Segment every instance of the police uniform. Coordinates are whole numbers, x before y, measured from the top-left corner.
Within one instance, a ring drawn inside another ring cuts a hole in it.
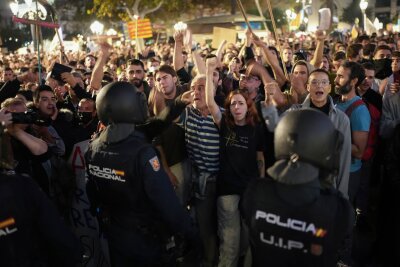
[[[143,133],[135,130],[135,124],[144,122],[145,117],[137,115],[146,113],[141,110],[145,105],[131,105],[137,101],[142,101],[141,96],[136,93],[136,89],[133,85],[123,82],[117,82],[103,88],[97,99],[97,108],[100,120],[107,125],[106,129],[94,140],[89,145],[88,150],[85,155],[88,175],[87,192],[92,206],[98,209],[102,221],[103,228],[109,243],[111,261],[113,266],[162,266],[168,263],[170,252],[167,250],[175,245],[171,241],[172,234],[180,234],[190,240],[194,240],[197,235],[189,216],[181,206],[167,175],[161,167],[159,159],[153,147],[148,144]],[[125,98],[129,102],[124,104]],[[123,113],[120,109],[126,109]]]
[[[314,266],[335,266],[337,261],[336,253],[351,224],[350,204],[335,189],[320,191],[318,184],[314,183],[289,187],[278,183],[268,178],[253,181],[249,186],[244,197],[243,212],[246,223],[249,227],[252,252],[253,266],[305,266],[309,267]]]
[[[5,267],[26,266],[75,266],[81,259],[81,255],[80,244],[78,240],[66,226],[60,217],[55,207],[37,185],[31,178],[14,175],[6,175],[0,172],[0,265]]]
[[[243,197],[242,210],[245,221],[249,229],[253,266],[269,266],[273,267],[304,266],[311,267],[336,266],[337,260],[337,253],[346,235],[352,228],[354,217],[350,203],[336,189],[332,188],[321,190],[321,184],[324,179],[329,179],[336,174],[339,167],[339,158],[342,141],[341,134],[335,128],[329,119],[320,111],[309,109],[295,110],[283,117],[275,131],[275,156],[277,160],[274,165],[267,170],[268,175],[266,179],[255,180],[249,185]]]

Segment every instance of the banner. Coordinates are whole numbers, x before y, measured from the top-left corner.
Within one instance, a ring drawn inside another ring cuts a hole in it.
[[[232,29],[217,27],[213,27],[213,34],[212,47],[216,49],[217,49],[222,41],[226,39],[227,43],[231,43],[235,44],[237,39],[237,31]]]
[[[84,250],[84,254],[82,266],[89,267],[110,267],[107,242],[99,233],[99,227],[97,218],[93,217],[90,211],[90,204],[86,192],[86,175],[84,154],[88,146],[89,140],[87,140],[82,142],[75,144],[72,153],[68,162],[75,174],[76,178],[76,189],[70,214],[70,219],[73,231],[79,239]]]
[[[139,20],[134,20],[127,23],[127,27],[129,35],[132,40],[136,38],[149,38],[153,37],[153,35],[151,23],[149,19],[137,19]],[[136,28],[138,32],[136,37]]]

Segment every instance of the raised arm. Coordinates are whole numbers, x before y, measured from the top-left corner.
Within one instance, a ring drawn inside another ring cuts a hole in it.
[[[256,36],[253,32],[252,37],[253,42],[256,46],[261,48],[264,55],[267,61],[267,62],[271,67],[275,77],[276,82],[278,83],[279,87],[281,87],[285,84],[287,80],[283,71],[279,63],[278,57],[272,53],[266,44],[260,40],[258,36]]]
[[[274,100],[274,96],[276,92],[280,90],[277,83],[276,82],[272,82],[264,85],[265,97],[265,101],[261,103],[261,108],[262,116],[268,129],[270,132],[274,132],[279,120],[278,112],[276,108],[276,104]]]
[[[100,49],[99,56],[99,57],[93,69],[93,71],[90,82],[90,86],[91,90],[98,90],[101,88],[101,84],[104,74],[103,68],[107,62],[110,52],[111,46],[107,43],[103,43],[99,44]]]
[[[180,69],[184,68],[184,62],[182,53],[183,51],[183,36],[184,32],[180,30],[179,31],[175,31],[174,35],[175,43],[173,58],[173,66],[176,71],[180,70]]]
[[[198,72],[198,74],[206,74],[206,67],[205,62],[202,58],[200,54],[199,50],[195,50],[192,52],[192,56],[193,60]]]
[[[319,30],[318,29],[315,33],[317,41],[316,48],[313,59],[309,62],[316,68],[320,68],[319,67],[322,61],[323,55],[324,42],[326,37],[326,36],[323,31]]]
[[[265,85],[271,82],[275,82],[271,77],[267,71],[264,66],[263,66],[259,63],[252,60],[248,65],[246,71],[249,75],[250,74],[260,77],[264,85]],[[277,90],[273,96],[274,101],[275,101],[277,106],[281,106],[286,104],[285,96],[283,94],[280,90]]]
[[[227,40],[223,40],[220,44],[216,52],[216,55],[220,63],[221,61],[222,63],[222,58],[223,50],[226,44],[227,44]]]
[[[213,73],[217,66],[217,59],[218,58],[214,57],[212,58],[208,58],[206,62],[206,86],[205,90],[206,94],[206,103],[209,110],[213,118],[215,124],[219,127],[220,125],[221,119],[222,117],[221,112],[219,108],[214,99],[214,90],[213,77]]]

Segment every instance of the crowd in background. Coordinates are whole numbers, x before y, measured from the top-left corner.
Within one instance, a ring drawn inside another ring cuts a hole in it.
[[[244,254],[242,250],[240,199],[251,178],[268,176],[267,170],[275,163],[273,137],[277,122],[291,110],[306,107],[316,108],[328,115],[343,136],[339,170],[330,180],[324,181],[323,187],[336,187],[352,204],[357,218],[352,233],[348,235],[347,251],[337,256],[344,264],[358,266],[376,266],[370,264],[386,264],[391,267],[399,264],[398,224],[399,220],[398,201],[400,114],[400,36],[396,33],[369,36],[361,33],[355,38],[345,34],[333,36],[317,31],[300,40],[294,36],[281,37],[279,47],[274,40],[263,40],[247,29],[245,39],[237,43],[221,42],[216,50],[205,44],[184,45],[185,31],[175,31],[174,42],[156,43],[137,52],[128,42],[117,47],[104,42],[99,43],[96,51],[65,52],[55,51],[40,51],[40,65],[37,54],[0,53],[0,91],[1,115],[11,112],[16,114],[8,124],[2,142],[2,168],[32,177],[55,204],[64,218],[68,218],[68,198],[53,193],[56,189],[49,181],[58,160],[68,160],[75,144],[95,137],[103,127],[96,114],[96,96],[106,84],[117,81],[128,81],[146,96],[151,117],[159,118],[167,110],[183,104],[182,112],[176,115],[173,123],[164,131],[149,135],[149,140],[157,149],[163,166],[183,207],[192,205],[197,208],[196,217],[204,248],[204,266],[236,266]],[[55,74],[55,62],[68,66],[70,70]],[[349,109],[360,98],[363,102]]]

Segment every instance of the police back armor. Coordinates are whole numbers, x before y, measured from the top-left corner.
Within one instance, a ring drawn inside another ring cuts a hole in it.
[[[347,201],[335,189],[323,191],[309,202],[303,202],[300,196],[295,206],[286,202],[280,195],[294,192],[307,193],[301,189],[308,185],[289,186],[278,183],[268,178],[258,180],[251,183],[244,196],[243,211],[246,222],[250,230],[250,240],[252,251],[253,266],[269,266],[274,267],[305,266],[309,267],[336,266],[336,252],[347,231],[351,229],[350,216],[351,208]],[[317,187],[309,192],[319,192]]]
[[[184,211],[180,205],[167,175],[161,167],[154,149],[145,142],[145,136],[136,130],[124,140],[110,144],[101,139],[101,135],[91,143],[85,156],[88,176],[87,192],[93,208],[99,210],[103,221],[103,226],[109,242],[111,257],[115,259],[117,254],[119,259],[126,259],[126,262],[144,265],[149,264],[153,261],[160,262],[165,253],[167,239],[173,234],[179,232],[186,236],[190,236],[193,230],[189,216]]]

